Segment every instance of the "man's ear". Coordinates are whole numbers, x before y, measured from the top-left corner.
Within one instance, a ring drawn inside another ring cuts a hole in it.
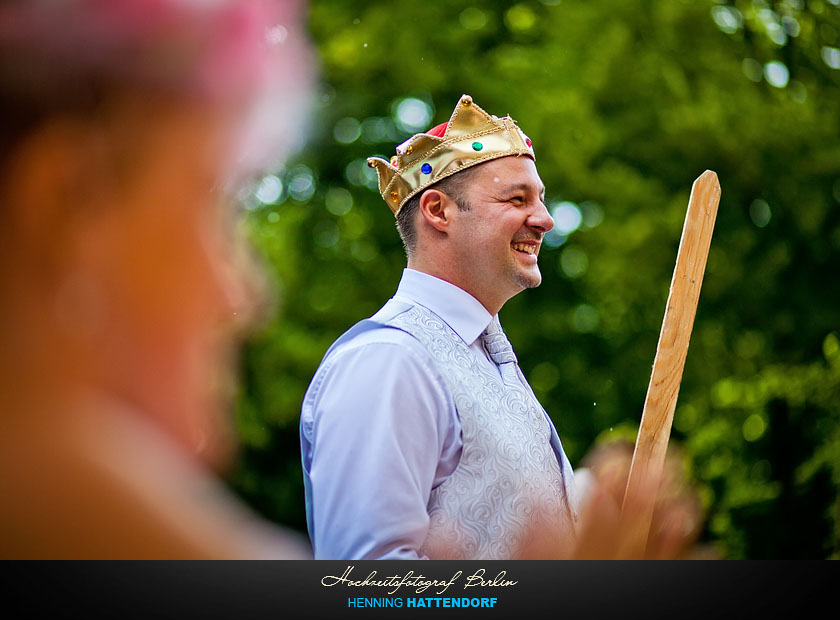
[[[451,223],[451,215],[453,210],[457,208],[456,204],[447,194],[435,189],[428,189],[420,196],[419,210],[422,218],[431,226],[435,229],[440,232],[446,233]]]

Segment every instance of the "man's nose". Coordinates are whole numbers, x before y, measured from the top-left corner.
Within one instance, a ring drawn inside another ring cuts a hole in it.
[[[543,234],[549,232],[554,226],[554,221],[543,201],[540,200],[526,223],[532,228],[540,230]]]

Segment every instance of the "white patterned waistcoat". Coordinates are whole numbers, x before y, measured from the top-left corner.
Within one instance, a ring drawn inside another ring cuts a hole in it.
[[[479,363],[466,343],[438,316],[423,306],[406,304],[396,315],[371,317],[380,325],[400,329],[420,341],[435,361],[452,394],[462,427],[463,450],[456,470],[441,484],[432,490],[427,507],[430,517],[430,530],[420,552],[434,559],[507,559],[516,555],[533,527],[546,527],[546,521],[537,526],[537,518],[547,519],[554,535],[569,539],[573,536],[576,517],[571,466],[565,456],[552,423],[528,388],[512,389],[504,384],[500,376]]]

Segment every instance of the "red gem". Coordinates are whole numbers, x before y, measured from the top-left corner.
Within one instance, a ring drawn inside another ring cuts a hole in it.
[[[526,145],[530,148],[532,146],[532,142],[530,138],[526,138]]]

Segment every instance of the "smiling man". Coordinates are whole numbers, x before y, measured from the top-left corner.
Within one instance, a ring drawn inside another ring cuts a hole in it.
[[[332,344],[303,399],[301,437],[308,524],[316,559],[504,559],[518,556],[535,532],[547,529],[570,541],[577,518],[572,471],[552,422],[527,384],[497,316],[507,299],[542,282],[537,259],[543,237],[553,227],[530,140],[509,117],[492,117],[464,94],[448,122],[402,143],[391,161],[373,157],[367,162],[378,171],[380,193],[395,215],[409,261],[395,296],[370,318],[360,322]]]

